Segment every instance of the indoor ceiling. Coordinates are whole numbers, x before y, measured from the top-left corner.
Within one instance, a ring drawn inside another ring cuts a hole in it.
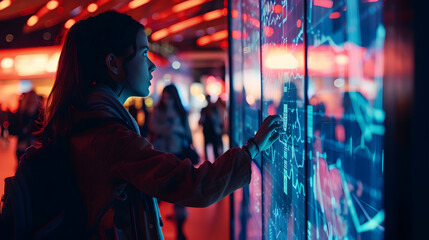
[[[61,37],[74,22],[100,13],[107,10],[114,10],[128,14],[145,25],[147,33],[151,42],[151,50],[166,58],[171,54],[176,54],[181,51],[196,51],[221,50],[227,48],[227,31],[226,0],[91,0],[2,0],[0,4],[0,49],[11,48],[18,48],[57,45],[61,42]]]

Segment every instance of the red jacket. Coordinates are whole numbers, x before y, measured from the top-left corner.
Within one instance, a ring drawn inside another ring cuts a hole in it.
[[[85,121],[89,118],[95,119],[112,118],[120,118],[125,124],[114,122],[101,123],[98,127],[73,135],[70,142],[70,148],[79,186],[88,212],[88,225],[93,225],[102,210],[112,198],[114,191],[124,183],[129,183],[145,194],[146,201],[153,205],[141,212],[143,239],[163,239],[159,224],[157,203],[151,197],[164,201],[194,207],[206,207],[220,200],[239,188],[249,184],[251,177],[251,161],[247,153],[238,147],[229,150],[218,158],[213,164],[206,161],[196,169],[188,158],[182,162],[172,154],[165,153],[153,149],[152,145],[143,137],[139,135],[135,122],[117,99],[113,92],[107,88],[100,88],[93,93],[88,101],[88,106],[85,112],[76,113],[74,121],[77,123]],[[107,237],[105,230],[113,228],[113,210],[109,210],[103,217],[100,226],[100,240]]]

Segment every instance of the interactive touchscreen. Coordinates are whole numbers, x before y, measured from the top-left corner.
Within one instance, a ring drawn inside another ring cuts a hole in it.
[[[261,207],[261,215],[253,216],[258,222],[261,217],[262,238],[271,240],[278,239],[382,239],[384,235],[383,180],[384,151],[383,142],[385,116],[382,103],[385,29],[383,23],[383,1],[284,0],[233,0],[231,8],[231,25],[232,85],[233,117],[233,141],[241,145],[255,133],[262,119],[271,114],[279,114],[283,120],[284,135],[268,150],[264,152],[255,161],[261,181],[253,184],[260,184],[261,194],[260,201],[251,201],[253,192],[248,190],[250,199],[242,198],[249,210]],[[249,235],[241,235],[239,239],[248,239]]]

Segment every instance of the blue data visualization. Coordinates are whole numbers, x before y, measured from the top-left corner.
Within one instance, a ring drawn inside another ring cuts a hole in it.
[[[286,0],[269,1],[233,0],[230,7],[231,61],[231,87],[232,141],[239,145],[245,144],[246,140],[255,133],[262,120],[270,114],[281,115],[285,134],[268,150],[262,153],[255,161],[261,192],[257,201],[262,213],[244,223],[247,227],[250,220],[260,223],[262,239],[382,239],[384,235],[384,224],[383,187],[384,148],[383,144],[385,116],[382,99],[383,94],[384,48],[385,31],[383,23],[383,1],[373,0]],[[245,207],[249,209],[256,209],[250,201]],[[239,239],[251,239],[250,235],[240,235]],[[257,188],[253,182],[252,188]]]

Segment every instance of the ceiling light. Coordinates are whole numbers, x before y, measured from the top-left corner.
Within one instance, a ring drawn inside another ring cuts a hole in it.
[[[205,2],[207,0],[190,0],[188,1],[187,1],[180,3],[176,5],[172,8],[172,11],[178,13],[176,12],[181,12],[188,9],[199,5]]]
[[[59,2],[55,0],[51,0],[53,1],[49,1],[46,5],[46,6],[49,10],[53,10],[57,8],[59,6]]]
[[[92,12],[90,13],[94,12],[98,9],[98,5],[94,3],[92,3],[88,5],[87,8],[88,12]]]
[[[11,0],[4,0],[0,2],[0,10],[2,10],[10,6],[11,4]]]
[[[27,25],[31,27],[32,26],[33,26],[37,23],[39,19],[38,16],[34,15],[30,17],[27,22]]]
[[[130,9],[134,9],[139,7],[143,5],[144,4],[148,3],[151,0],[134,0],[130,2],[129,2],[128,6]]]
[[[7,57],[3,59],[2,60],[0,64],[3,69],[9,69],[13,67],[14,65],[14,59],[9,57]]]
[[[70,19],[65,23],[64,27],[67,29],[70,29],[75,23],[76,21],[74,19]]]

